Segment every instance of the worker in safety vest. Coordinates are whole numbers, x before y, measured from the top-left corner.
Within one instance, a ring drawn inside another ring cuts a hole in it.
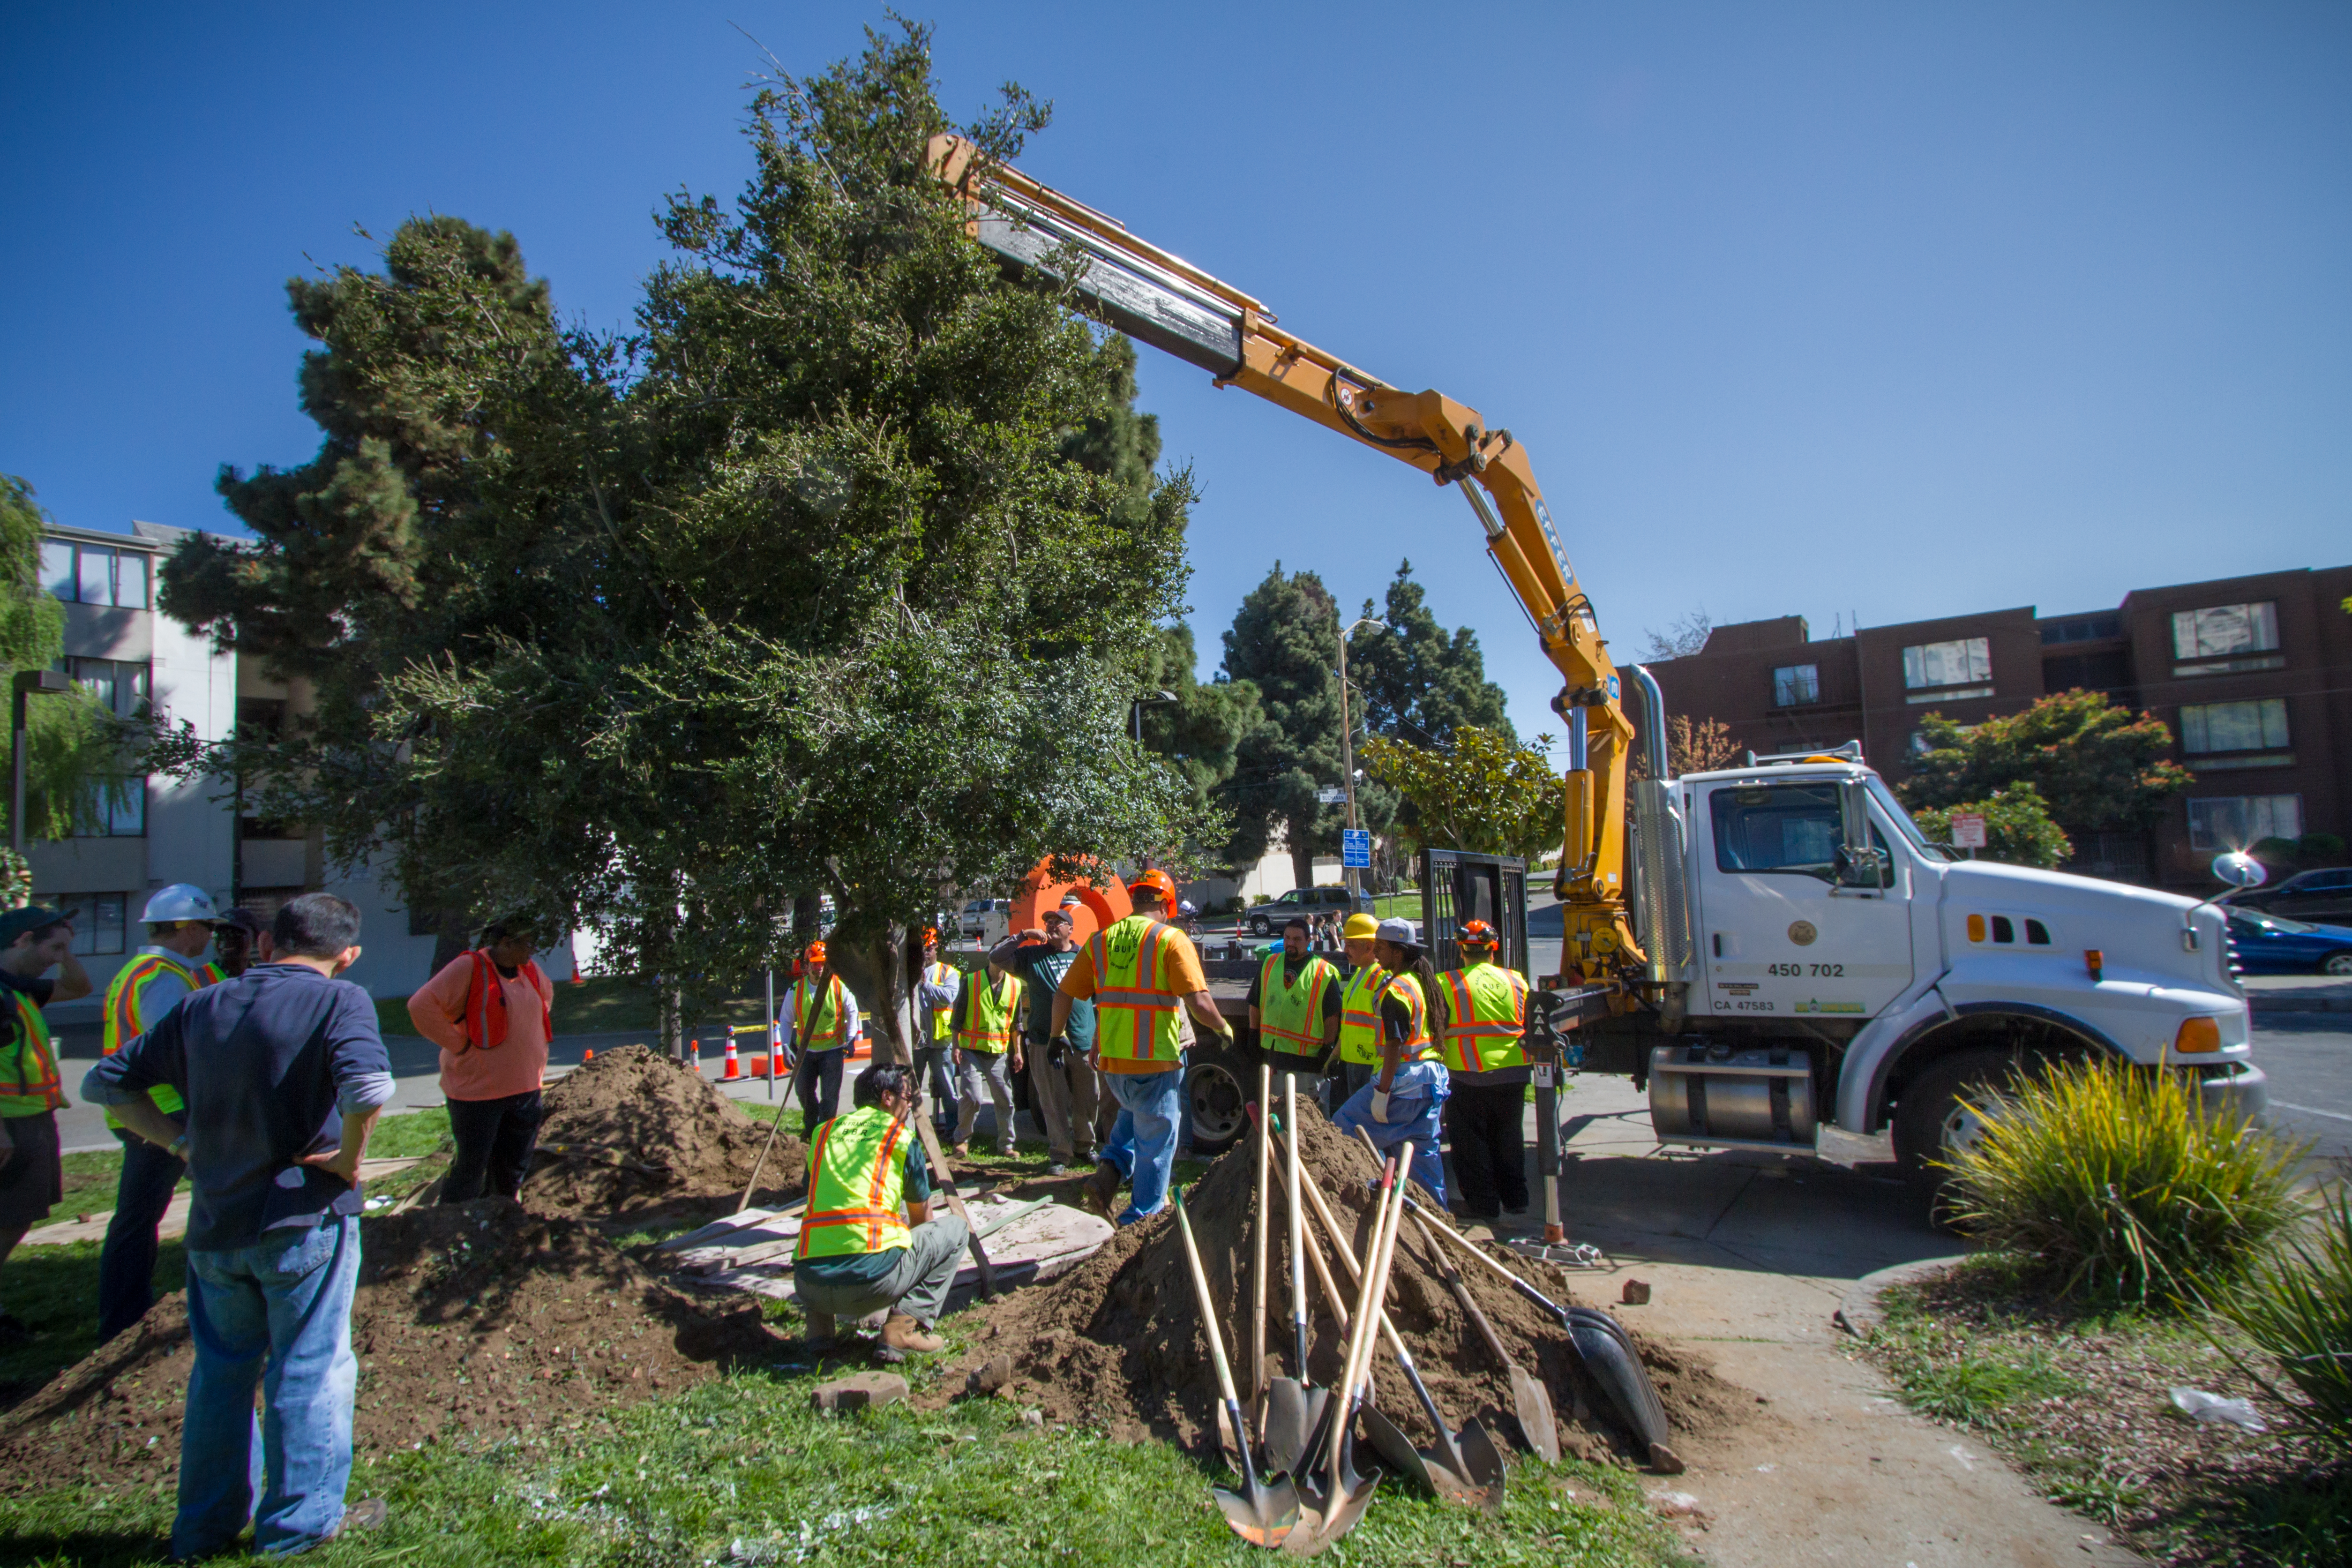
[[[813,1136],[816,1126],[835,1117],[849,1044],[859,1033],[856,1002],[841,980],[828,971],[826,943],[818,940],[806,948],[803,973],[793,982],[782,1005],[790,1044],[796,1054],[793,1084],[803,1115],[803,1138]]]
[[[1007,1158],[1014,1154],[1014,1105],[1011,1076],[1024,1068],[1021,1025],[1023,987],[1021,980],[992,962],[961,986],[951,1021],[951,1033],[958,1062],[961,1099],[954,1141],[954,1154],[966,1158],[983,1092],[995,1107],[997,1152]]]
[[[1378,1077],[1349,1098],[1333,1118],[1334,1126],[1350,1137],[1361,1127],[1382,1152],[1407,1141],[1415,1146],[1411,1175],[1442,1203],[1445,1201],[1444,1176],[1439,1146],[1442,1110],[1448,1094],[1448,1077],[1439,1046],[1430,1033],[1428,998],[1434,976],[1411,921],[1390,919],[1378,922],[1373,949],[1374,958],[1388,975],[1380,991],[1381,1065]]]
[[[198,989],[240,976],[253,963],[256,939],[267,929],[257,915],[251,910],[239,907],[222,911],[212,931],[214,959],[196,967],[194,973]]]
[[[47,1005],[86,997],[93,990],[89,976],[72,952],[73,930],[66,915],[52,908],[29,906],[0,913],[0,1264],[29,1228],[44,1220],[63,1196],[61,1160],[54,1111],[68,1106],[44,1010]],[[33,1336],[32,1327],[0,1309],[0,1348],[21,1344]],[[46,973],[54,966],[60,971],[53,981]]]
[[[527,922],[510,918],[485,927],[478,946],[453,960],[408,999],[408,1012],[419,1033],[441,1047],[439,1086],[446,1100],[454,1152],[438,1202],[459,1205],[488,1194],[517,1198],[533,1158],[543,1112],[542,1088],[551,1043],[553,984],[534,960],[535,934]]]
[[[213,942],[219,913],[209,895],[192,885],[178,882],[152,895],[141,915],[149,940],[116,974],[103,995],[100,1056],[112,1056],[153,1026],[184,997],[203,986],[196,965]],[[110,1108],[105,1122],[124,1149],[115,1206],[102,1247],[98,1289],[98,1339],[102,1343],[141,1321],[153,1302],[152,1281],[159,1256],[161,1222],[187,1166],[167,1149],[134,1135]],[[161,1112],[184,1129],[185,1102],[169,1087],[157,1087],[149,1095]]]
[[[1053,908],[1041,912],[1039,926],[1010,933],[991,951],[989,960],[1022,978],[1026,998],[1024,1033],[1031,1090],[1031,1108],[1045,1132],[1049,1151],[1048,1176],[1064,1177],[1073,1165],[1092,1169],[1097,1147],[1108,1143],[1118,1111],[1117,1101],[1101,1089],[1100,1076],[1091,1060],[1096,1019],[1091,1001],[1072,1004],[1064,1034],[1054,1033],[1053,1019],[1061,978],[1076,960],[1076,919],[1086,900],[1073,889]]]
[[[1324,1060],[1339,1038],[1342,983],[1336,966],[1310,950],[1310,924],[1305,916],[1293,916],[1283,928],[1281,951],[1267,954],[1252,980],[1246,1001],[1249,1018],[1276,1078],[1275,1093],[1281,1097],[1283,1074],[1299,1075],[1312,1081],[1322,1076]]]
[[[1340,1080],[1331,1103],[1339,1105],[1372,1081],[1381,1064],[1380,998],[1389,977],[1374,955],[1378,921],[1370,913],[1350,913],[1343,928],[1344,949],[1351,969],[1340,991],[1340,1021],[1337,1052]]]
[[[921,969],[916,985],[916,1040],[912,1058],[918,1083],[929,1088],[934,1129],[943,1140],[953,1136],[959,1102],[951,1031],[951,1014],[963,985],[963,972],[940,959],[937,929],[926,928],[921,933]]]
[[[1174,884],[1156,868],[1140,873],[1128,888],[1134,913],[1100,931],[1084,944],[1061,982],[1054,1010],[1053,1034],[1065,1034],[1074,1002],[1091,999],[1096,1010],[1095,1064],[1122,1108],[1097,1169],[1081,1193],[1086,1201],[1107,1217],[1120,1183],[1130,1184],[1129,1203],[1114,1222],[1123,1226],[1155,1214],[1165,1205],[1176,1147],[1184,1071],[1179,1007],[1231,1049],[1234,1038],[1208,989],[1197,952],[1190,939],[1163,920],[1176,901]]]
[[[929,1172],[909,1120],[920,1111],[914,1069],[896,1063],[877,1063],[860,1075],[854,1092],[860,1108],[821,1124],[810,1141],[807,1203],[795,1251],[794,1294],[807,1317],[807,1338],[819,1343],[834,1339],[836,1320],[890,1309],[881,1337],[886,1356],[940,1350],[943,1342],[929,1331],[941,1314],[968,1239],[964,1222],[951,1215],[932,1218]]]
[[[1463,966],[1443,973],[1437,979],[1443,1048],[1450,1091],[1444,1110],[1444,1126],[1452,1152],[1462,1215],[1483,1219],[1526,1213],[1529,1200],[1524,1167],[1523,1125],[1526,1088],[1532,1074],[1523,1041],[1528,1028],[1529,984],[1524,976],[1496,963],[1499,937],[1487,922],[1475,919],[1463,922],[1456,936]]]

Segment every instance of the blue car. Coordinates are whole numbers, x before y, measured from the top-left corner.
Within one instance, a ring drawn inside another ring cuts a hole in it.
[[[2231,952],[2238,968],[2245,973],[2321,973],[2352,977],[2352,927],[2316,924],[2233,908],[2227,915]]]

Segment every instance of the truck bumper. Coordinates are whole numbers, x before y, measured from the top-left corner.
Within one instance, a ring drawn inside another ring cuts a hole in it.
[[[2198,1096],[2206,1108],[2243,1121],[2263,1121],[2268,1103],[2267,1076],[2251,1061],[2242,1059],[2185,1069],[2193,1074]]]

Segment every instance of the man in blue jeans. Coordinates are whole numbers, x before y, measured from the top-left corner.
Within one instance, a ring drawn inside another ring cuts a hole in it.
[[[360,1259],[360,1160],[369,1135],[394,1087],[372,1000],[359,986],[334,978],[359,958],[360,912],[337,896],[314,892],[283,906],[246,974],[194,993],[85,1077],[84,1096],[110,1106],[131,1131],[187,1160],[194,1194],[185,1242],[189,1279],[187,1307],[195,1357],[185,1405],[173,1556],[184,1561],[227,1549],[251,1520],[257,1552],[288,1553],[384,1517],[380,1500],[345,1510],[357,1373],[349,1318]],[[185,1133],[155,1107],[147,1090],[168,1086],[186,1102]],[[262,1390],[263,1417],[253,1416],[256,1383]]]

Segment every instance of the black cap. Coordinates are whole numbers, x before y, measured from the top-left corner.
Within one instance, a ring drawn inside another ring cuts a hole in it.
[[[11,946],[22,935],[68,920],[68,914],[52,908],[37,905],[30,905],[0,913],[0,947]]]

